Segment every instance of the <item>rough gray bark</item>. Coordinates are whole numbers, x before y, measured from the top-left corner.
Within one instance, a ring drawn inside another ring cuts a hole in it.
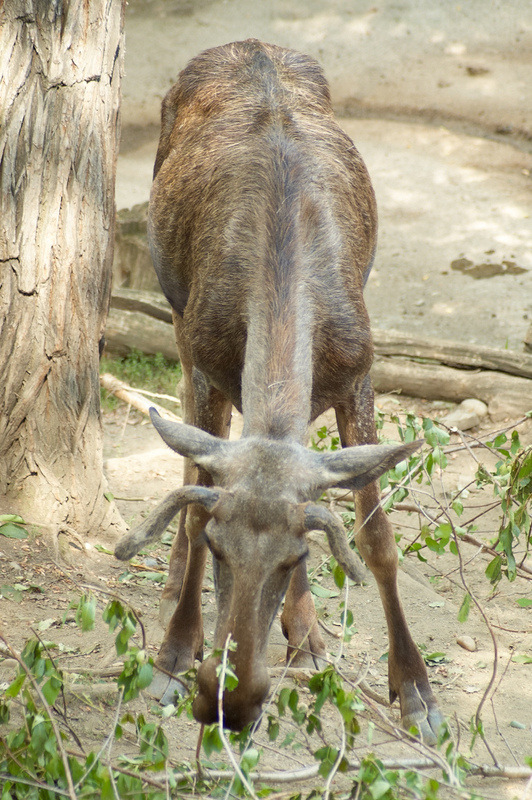
[[[102,465],[102,434],[99,404],[98,345],[104,329],[110,291],[114,222],[114,183],[119,130],[119,100],[123,43],[123,6],[121,0],[10,0],[0,12],[0,203],[0,511],[18,511],[25,519],[55,527],[70,526],[83,536],[122,526],[116,508],[103,497],[106,489]]]

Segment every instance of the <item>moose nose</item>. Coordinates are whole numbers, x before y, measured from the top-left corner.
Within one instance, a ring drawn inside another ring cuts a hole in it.
[[[269,691],[270,681],[265,665],[255,665],[253,669],[249,671],[247,679],[239,676],[239,671],[237,667],[236,673],[239,678],[239,685],[232,691],[224,690],[223,703],[224,727],[237,731],[241,730],[248,724],[255,721],[260,715],[262,704]],[[212,724],[218,720],[218,698],[219,686],[216,670],[220,660],[213,658],[208,658],[201,666],[198,671],[198,686],[199,690],[192,707],[194,717],[199,722],[205,724]]]

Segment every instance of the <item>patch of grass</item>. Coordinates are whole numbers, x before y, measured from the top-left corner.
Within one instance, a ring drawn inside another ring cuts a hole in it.
[[[132,348],[128,355],[123,357],[113,356],[105,356],[100,360],[100,373],[109,373],[133,387],[148,390],[155,393],[166,394],[172,396],[176,396],[176,388],[182,376],[181,366],[179,362],[171,362],[160,353],[153,355],[148,355]],[[119,402],[115,397],[102,389],[101,394],[102,409],[107,410],[112,410],[116,408]],[[172,411],[176,411],[176,405],[159,401],[161,405],[167,405]]]

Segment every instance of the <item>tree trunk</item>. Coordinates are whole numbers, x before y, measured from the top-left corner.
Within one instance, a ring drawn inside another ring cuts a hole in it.
[[[115,506],[105,499],[106,485],[103,473],[98,369],[99,351],[109,302],[114,228],[114,184],[119,133],[119,105],[123,42],[123,4],[118,0],[9,0],[0,12],[1,42],[0,49],[0,324],[0,513],[17,512],[26,520],[60,530],[71,527],[82,536],[116,532],[123,524]]]

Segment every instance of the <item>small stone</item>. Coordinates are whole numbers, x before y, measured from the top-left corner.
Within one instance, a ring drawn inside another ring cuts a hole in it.
[[[477,650],[477,645],[474,639],[469,636],[465,635],[463,636],[457,637],[456,641],[459,646],[468,651],[473,652]]]
[[[488,415],[488,406],[482,401],[478,399],[474,398],[469,398],[464,400],[463,400],[459,407],[463,408],[463,409],[474,413],[481,419]]]
[[[7,672],[16,672],[18,668],[19,664],[15,659],[11,658],[6,658],[0,662],[0,673]]]
[[[446,426],[450,428],[465,431],[477,426],[480,422],[480,420],[476,413],[467,410],[460,406],[452,412],[443,420]]]
[[[449,427],[464,431],[476,426],[480,424],[480,420],[487,415],[488,411],[487,405],[481,401],[474,398],[468,398],[463,401],[455,410],[451,411],[443,421]]]

